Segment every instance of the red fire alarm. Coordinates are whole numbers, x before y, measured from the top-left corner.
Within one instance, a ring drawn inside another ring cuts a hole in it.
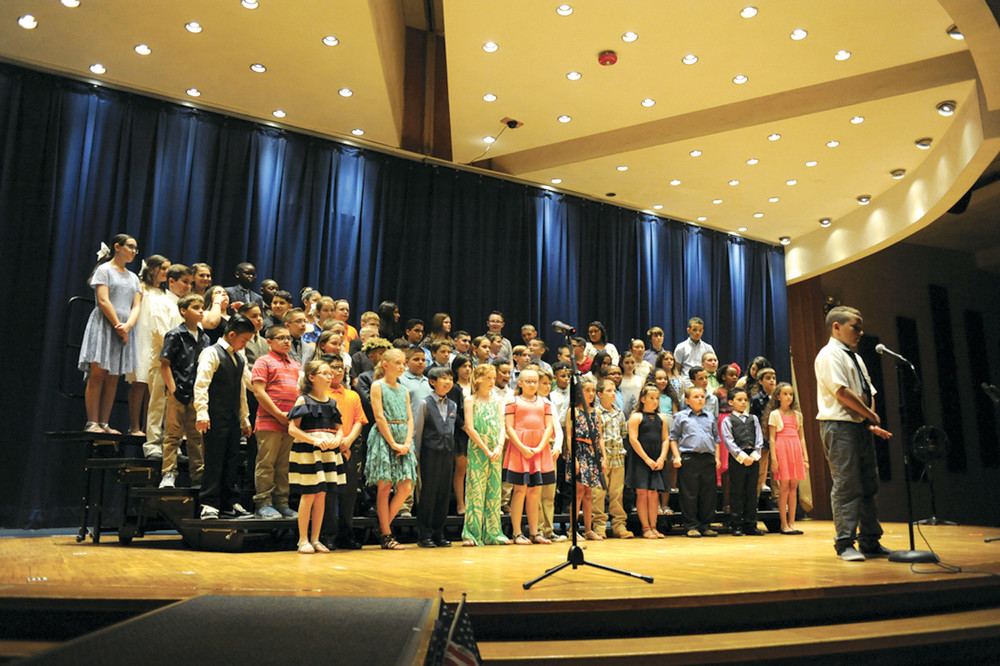
[[[613,65],[617,63],[618,57],[614,51],[608,50],[600,53],[598,57],[599,64],[603,66],[609,66]]]

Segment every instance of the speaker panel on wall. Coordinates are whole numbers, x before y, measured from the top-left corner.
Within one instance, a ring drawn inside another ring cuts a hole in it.
[[[985,383],[990,384],[991,377],[984,322],[982,313],[970,310],[964,310],[964,319],[973,397],[973,404],[982,466],[994,468],[1000,466],[1000,445],[998,439],[996,413],[995,406],[980,386]]]
[[[942,426],[949,438],[949,444],[946,461],[948,471],[963,471],[967,469],[967,461],[963,431],[962,410],[961,402],[956,397],[960,381],[955,352],[950,310],[950,302],[947,288],[939,285],[928,284],[933,335],[938,376],[937,399],[940,403]]]

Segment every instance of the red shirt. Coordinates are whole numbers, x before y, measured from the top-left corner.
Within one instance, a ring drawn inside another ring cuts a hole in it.
[[[271,350],[265,355],[260,357],[254,364],[251,377],[251,382],[264,382],[265,391],[280,411],[288,414],[299,395],[298,382],[302,367],[298,362],[287,356],[283,357]],[[287,426],[280,423],[262,407],[258,407],[255,424],[257,430],[281,432],[287,432]]]

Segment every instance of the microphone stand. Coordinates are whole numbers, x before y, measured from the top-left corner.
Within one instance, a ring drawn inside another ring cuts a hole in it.
[[[571,509],[572,541],[565,561],[547,570],[538,577],[523,583],[523,589],[527,590],[536,583],[560,571],[570,565],[574,570],[583,565],[589,566],[626,576],[637,578],[651,584],[655,580],[651,576],[630,572],[585,560],[583,549],[578,544],[578,532],[576,496],[577,477],[575,437],[570,436],[570,461],[572,479],[571,486]],[[571,354],[570,409],[569,413],[570,423],[575,424],[575,413],[574,387],[579,385],[578,373],[575,356]],[[557,326],[553,325],[557,332],[564,333],[567,346],[570,346],[570,335],[576,331],[570,327]]]
[[[914,531],[913,527],[914,521],[911,482],[910,457],[912,453],[912,441],[906,438],[905,434],[908,429],[907,423],[903,425],[904,433],[903,455],[905,484],[906,491],[909,540],[909,550],[893,550],[888,557],[889,561],[914,564],[919,563],[936,563],[940,561],[937,555],[931,551],[915,550]],[[913,365],[907,362],[896,359],[897,380],[899,387],[900,413],[903,418],[908,420],[906,416],[904,387],[906,375],[903,369],[904,365],[911,370],[914,382],[913,391],[914,395],[918,396],[923,408],[923,397],[920,391],[920,380]]]

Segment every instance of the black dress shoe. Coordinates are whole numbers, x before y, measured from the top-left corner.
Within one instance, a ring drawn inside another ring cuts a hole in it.
[[[731,533],[732,536],[736,537],[740,537],[744,536],[744,532],[740,529],[738,528],[734,528]]]
[[[335,540],[331,538],[321,538],[321,542],[328,550],[333,551],[337,549],[337,545]]]
[[[743,530],[743,534],[750,536],[764,536],[766,533],[762,531],[755,527]]]
[[[888,557],[893,551],[881,545],[881,544],[877,542],[872,546],[868,545],[859,547],[860,552],[867,557]]]
[[[419,547],[424,548],[434,548],[438,546],[433,539],[429,538],[423,538],[425,539],[420,539],[417,543]]]
[[[362,549],[362,544],[357,541],[352,537],[348,539],[342,539],[337,541],[337,545],[339,548],[351,550],[357,550]]]
[[[444,538],[438,539],[433,539],[433,542],[436,547],[452,547],[452,542]]]

